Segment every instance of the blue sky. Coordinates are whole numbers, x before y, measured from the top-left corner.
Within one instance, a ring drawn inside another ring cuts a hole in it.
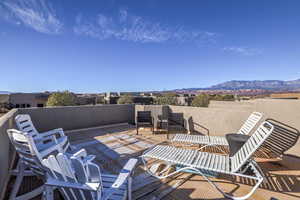
[[[250,1],[230,0],[223,1],[217,0],[191,0],[187,1],[167,0],[162,1],[158,0],[57,0],[0,0],[0,65],[1,69],[0,90],[6,90],[14,92],[28,92],[66,90],[77,92],[129,91],[160,90],[193,87],[205,87],[229,80],[262,80],[271,79],[290,80],[300,78],[300,0],[254,0]]]

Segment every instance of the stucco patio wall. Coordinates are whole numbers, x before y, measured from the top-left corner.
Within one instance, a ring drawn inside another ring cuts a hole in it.
[[[29,114],[31,117],[36,127],[39,131],[44,131],[56,128],[62,128],[65,130],[70,130],[86,128],[94,127],[104,125],[120,123],[134,123],[134,105],[98,105],[94,106],[78,106],[56,107],[34,108],[24,109],[20,109],[19,113]]]
[[[0,159],[1,163],[0,168],[0,199],[3,199],[4,191],[5,187],[6,189],[6,184],[8,180],[8,177],[10,165],[13,158],[14,152],[11,145],[10,144],[8,136],[6,131],[11,128],[15,128],[14,118],[18,112],[18,109],[14,109],[9,112],[0,118]]]

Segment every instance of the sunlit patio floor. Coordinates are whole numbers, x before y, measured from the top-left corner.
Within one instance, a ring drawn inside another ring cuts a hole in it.
[[[149,130],[140,130],[139,135],[136,135],[135,127],[126,124],[78,130],[66,132],[72,144],[78,148],[85,148],[89,154],[97,155],[95,161],[101,168],[102,172],[117,174],[129,158],[140,156],[144,150],[160,143],[168,144],[165,132],[160,132],[156,134],[152,134]],[[140,162],[134,173],[133,190],[133,199],[172,199],[176,200],[195,199],[226,199],[200,176],[187,173],[181,173],[171,178],[164,180],[159,180],[151,176],[143,170],[143,166]],[[260,200],[273,199],[300,199],[300,168],[295,167],[300,165],[300,159],[293,169],[287,167],[274,161],[270,162],[270,159],[260,158],[259,163],[265,174],[265,181],[250,199]],[[251,189],[254,183],[246,179],[238,179],[235,177],[222,177],[217,179],[212,179],[217,184],[226,192],[236,195],[244,195]],[[149,160],[150,166],[153,160]],[[212,148],[208,151],[214,151]],[[59,199],[58,194],[56,199]]]

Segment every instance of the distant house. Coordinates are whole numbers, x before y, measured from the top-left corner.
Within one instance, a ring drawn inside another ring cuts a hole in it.
[[[46,93],[12,93],[10,94],[0,94],[0,103],[3,104],[7,104],[14,108],[19,108],[38,107],[43,107],[45,106],[47,101],[50,94]]]

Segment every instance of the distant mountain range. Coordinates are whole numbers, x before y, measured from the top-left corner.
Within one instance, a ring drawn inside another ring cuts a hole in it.
[[[279,80],[255,80],[251,81],[239,80],[235,80],[229,81],[215,85],[205,88],[187,88],[171,90],[169,91],[176,92],[193,92],[199,90],[267,90],[271,92],[292,91],[299,91],[300,93],[300,79],[296,79],[298,80],[285,81]],[[0,91],[0,94],[10,94],[10,92],[6,91]],[[158,91],[151,91],[154,92],[160,92]],[[170,92],[168,91],[163,91],[166,92]]]
[[[258,90],[262,90],[283,91],[289,91],[300,90],[300,79],[296,80],[289,81],[273,80],[266,80],[262,81],[258,80],[251,81],[235,80],[229,81],[215,85],[212,86],[207,88],[189,88],[174,90],[176,91],[180,91],[184,90],[188,91],[199,90],[244,90],[249,89]]]

